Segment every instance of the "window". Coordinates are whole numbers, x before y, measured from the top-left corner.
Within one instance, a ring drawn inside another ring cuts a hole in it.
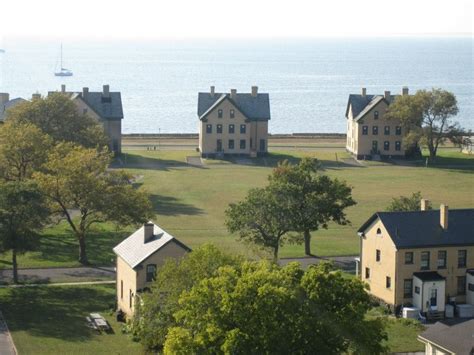
[[[390,149],[390,142],[388,141],[384,141],[384,150],[387,151]]]
[[[385,126],[384,129],[384,135],[390,135],[390,126]]]
[[[240,140],[240,149],[246,149],[246,140]]]
[[[151,282],[155,280],[156,270],[156,265],[154,264],[150,264],[146,266],[146,282]]]
[[[222,134],[222,128],[223,128],[222,124],[218,124],[217,127],[216,132],[217,130],[217,134]]]
[[[380,228],[377,228],[376,232],[377,236],[381,236],[382,233]]]
[[[121,300],[123,300],[123,280],[121,280],[120,295]]]
[[[229,128],[228,130],[229,134],[234,134],[235,130],[235,126],[234,124],[230,124],[229,127]]]
[[[437,265],[438,269],[444,269],[446,268],[446,264],[447,252],[445,251],[438,251],[438,256]]]
[[[133,294],[131,290],[129,290],[129,308],[132,308]]]
[[[405,264],[413,264],[413,252],[405,252]]]
[[[457,291],[458,295],[464,295],[466,292],[466,277],[464,276],[458,276],[457,279]]]
[[[458,268],[464,268],[466,267],[467,251],[465,250],[458,250]]]
[[[399,136],[400,136],[402,131],[401,126],[396,126],[396,129],[395,134]]]
[[[415,286],[415,290],[414,290],[416,294],[420,294],[420,287],[419,286]]]
[[[206,127],[206,133],[211,134],[212,132],[212,124],[207,124]]]
[[[468,289],[469,291],[473,291],[474,293],[474,284],[470,283],[468,285]]]
[[[362,134],[364,135],[368,135],[368,126],[362,126]]]
[[[223,118],[223,111],[224,110],[220,109],[218,111],[218,118]]]
[[[410,298],[412,297],[413,287],[413,280],[411,279],[405,279],[404,282],[404,297],[406,298]]]
[[[228,142],[228,149],[234,149],[234,140],[232,139],[231,138]]]
[[[381,254],[380,250],[377,249],[376,252],[376,261],[379,262],[380,262]]]
[[[366,267],[365,270],[365,277],[366,279],[370,279],[370,268]]]
[[[230,118],[235,118],[235,113],[234,109],[230,109]]]
[[[430,252],[424,251],[426,252],[421,252],[421,270],[428,270],[430,267]]]
[[[378,119],[379,117],[379,112],[378,111],[374,111],[374,119]]]
[[[240,132],[241,134],[245,134],[246,132],[246,126],[247,125],[244,124],[240,125]]]
[[[378,135],[378,126],[373,126],[372,129],[372,134],[374,135]]]
[[[395,144],[395,149],[396,151],[400,151],[401,149],[401,143],[400,141],[396,141]]]
[[[391,286],[391,277],[388,277],[387,275],[386,280],[386,288],[390,288]]]

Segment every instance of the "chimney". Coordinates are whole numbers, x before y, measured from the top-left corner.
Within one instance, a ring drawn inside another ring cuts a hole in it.
[[[405,86],[405,87],[402,88],[402,95],[405,96],[409,94],[409,88]]]
[[[235,99],[237,95],[237,90],[235,89],[231,89],[230,95],[231,99]]]
[[[361,96],[365,98],[366,96],[366,89],[364,86],[362,89]]]
[[[440,224],[443,229],[446,230],[448,229],[448,214],[449,210],[447,205],[441,204],[440,209]]]
[[[421,211],[425,211],[429,210],[430,205],[430,201],[426,199],[421,199],[420,204],[420,209]]]
[[[215,93],[215,86],[210,86],[210,96],[213,97],[214,97]]]
[[[258,93],[258,86],[252,86],[251,89],[251,93],[252,97],[257,97]]]
[[[148,222],[144,224],[144,243],[146,243],[151,240],[154,234],[154,225],[152,222]]]
[[[67,85],[63,84],[61,86],[61,92],[64,93],[66,92],[66,86]]]
[[[7,93],[0,93],[0,106],[1,106],[8,102],[9,100],[9,94]]]
[[[390,91],[385,91],[384,94],[384,96],[386,100],[390,100],[390,93],[391,95]]]
[[[89,88],[87,87],[83,87],[82,95],[83,99],[87,99],[88,94],[89,92]]]
[[[109,85],[103,85],[103,97],[110,97],[110,92]]]
[[[41,98],[41,94],[37,93],[34,93],[32,96],[32,100],[37,100]]]

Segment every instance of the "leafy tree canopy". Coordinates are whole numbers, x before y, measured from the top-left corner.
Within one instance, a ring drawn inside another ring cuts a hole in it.
[[[401,196],[397,198],[393,198],[390,204],[386,210],[390,212],[405,211],[416,211],[420,210],[421,206],[421,202],[422,196],[420,191],[414,193],[410,196]],[[432,207],[427,206],[429,210]]]

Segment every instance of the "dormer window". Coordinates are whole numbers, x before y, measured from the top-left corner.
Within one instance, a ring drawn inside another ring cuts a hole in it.
[[[379,117],[379,112],[378,111],[374,111],[374,119],[378,119]]]

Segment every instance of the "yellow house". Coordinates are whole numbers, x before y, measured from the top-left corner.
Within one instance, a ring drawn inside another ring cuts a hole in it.
[[[133,315],[136,299],[139,293],[147,289],[154,280],[157,268],[161,266],[169,258],[180,258],[192,250],[152,222],[148,222],[119,244],[113,250],[117,256],[116,263],[116,286],[117,308],[123,312],[129,317]]]
[[[471,269],[474,269],[474,209],[461,209],[449,210],[447,206],[441,205],[440,210],[426,210],[427,201],[422,199],[422,210],[407,212],[377,212],[362,225],[358,232],[360,239],[360,278],[369,284],[371,294],[380,300],[394,308],[411,304],[424,312],[444,314],[445,304],[449,302],[463,303],[468,302],[474,305],[474,280],[471,276]]]
[[[384,117],[390,104],[394,101],[397,95],[391,95],[390,91],[385,91],[383,95],[368,95],[366,88],[362,88],[361,94],[350,94],[346,110],[347,128],[347,133],[346,150],[351,153],[359,159],[377,159],[389,157],[400,158],[405,156],[402,139],[402,128],[400,122],[395,120],[389,120]],[[408,95],[408,88],[404,87],[402,91],[402,95]]]
[[[210,157],[228,155],[241,155],[253,157],[267,153],[268,125],[270,118],[270,110],[269,95],[265,93],[258,93],[258,86],[253,86],[250,93],[237,93],[236,89],[231,89],[230,94],[222,93],[216,93],[212,85],[209,93],[199,92],[198,97],[199,137],[199,149],[202,157]]]

